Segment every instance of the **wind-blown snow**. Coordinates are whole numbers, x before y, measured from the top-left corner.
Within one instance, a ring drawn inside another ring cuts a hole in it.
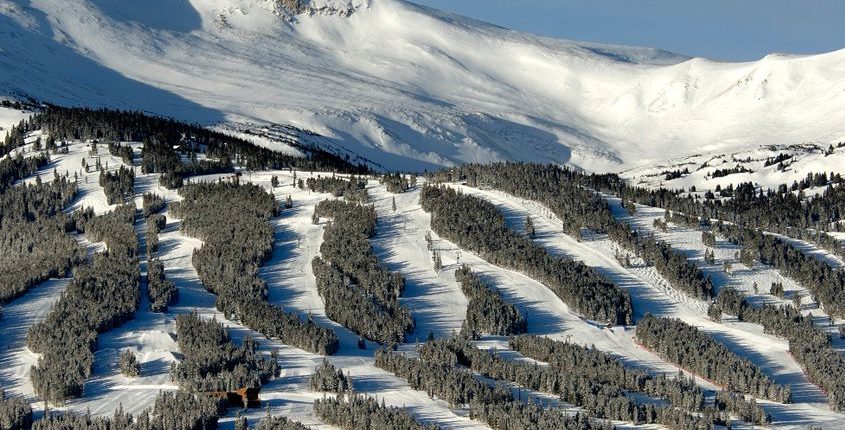
[[[0,95],[27,96],[64,104],[88,104],[140,109],[206,124],[226,123],[291,125],[324,136],[315,142],[340,153],[351,152],[387,169],[420,169],[471,161],[515,160],[560,162],[598,170],[616,170],[702,151],[723,151],[774,143],[832,142],[845,138],[845,51],[807,57],[770,55],[754,63],[729,63],[680,56],[658,50],[578,43],[531,36],[396,0],[315,0],[303,3],[313,11],[292,16],[274,0],[62,0],[0,0]],[[321,9],[346,10],[350,13],[317,13]]]

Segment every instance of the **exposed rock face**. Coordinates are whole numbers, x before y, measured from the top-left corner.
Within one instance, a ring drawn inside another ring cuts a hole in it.
[[[299,14],[303,12],[303,6],[301,0],[279,0],[280,4],[289,10],[292,14]]]
[[[367,6],[368,0],[322,0],[318,1],[308,0],[277,0],[279,4],[287,10],[291,15],[308,14],[314,14],[335,15],[348,16],[353,14],[358,7]]]

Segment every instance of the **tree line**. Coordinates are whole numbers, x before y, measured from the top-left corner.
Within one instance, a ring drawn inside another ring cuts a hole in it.
[[[776,384],[748,359],[737,355],[709,335],[677,319],[667,318],[657,318],[647,313],[637,324],[636,335],[639,342],[665,359],[731,390],[745,393],[761,398],[788,404],[791,398],[791,391],[789,387]]]
[[[553,364],[549,366],[540,366],[534,363],[504,359],[494,351],[482,351],[466,339],[458,338],[429,342],[419,349],[421,360],[439,359],[452,353],[458,364],[465,366],[486,377],[516,383],[520,388],[556,394],[560,400],[583,409],[590,416],[595,418],[628,421],[637,424],[659,423],[671,428],[686,429],[710,427],[715,423],[724,425],[729,419],[728,413],[712,408],[704,408],[694,404],[694,409],[682,409],[680,401],[673,406],[662,406],[657,402],[650,401],[638,402],[629,395],[638,391],[627,390],[623,382],[612,379],[610,375],[595,374],[589,367],[561,366],[561,360],[552,360]],[[682,379],[676,382],[678,387],[694,387],[694,382]],[[694,399],[696,391],[701,395],[700,390],[693,390],[690,394]],[[534,339],[525,337],[523,343],[530,342]]]
[[[524,273],[546,285],[575,311],[591,319],[617,324],[630,324],[632,320],[632,307],[629,293],[621,290],[593,269],[580,262],[574,260],[553,256],[529,239],[518,234],[507,227],[504,217],[493,204],[476,197],[462,194],[449,187],[425,185],[422,190],[420,199],[423,209],[431,214],[431,228],[440,235],[464,248],[477,253],[493,264]]]
[[[474,337],[484,333],[499,336],[507,336],[527,332],[527,321],[515,307],[505,301],[497,291],[486,285],[481,280],[468,266],[465,265],[455,271],[455,278],[460,283],[462,292],[469,300],[465,325],[465,329]]]
[[[175,159],[164,153],[176,154],[180,151],[190,158],[192,153],[202,152],[212,159],[228,159],[251,170],[260,170],[294,168],[301,170],[323,170],[356,173],[367,173],[368,169],[362,165],[353,165],[343,158],[329,152],[309,146],[299,147],[308,156],[304,157],[293,156],[261,147],[245,140],[199,126],[147,114],[137,111],[126,111],[107,109],[95,109],[50,105],[23,122],[23,130],[43,130],[61,140],[97,140],[109,142],[149,142],[145,147],[149,155],[154,151],[164,158]],[[143,170],[147,173],[173,171],[168,168]]]
[[[92,242],[103,241],[107,244],[107,251],[95,254],[92,264],[78,267],[64,293],[44,320],[32,326],[27,335],[27,345],[33,352],[43,354],[31,371],[31,378],[36,395],[47,401],[57,403],[83,395],[84,380],[90,376],[98,334],[111,329],[131,319],[138,307],[140,299],[139,283],[140,277],[137,257],[137,239],[133,227],[135,208],[132,204],[117,207],[114,211],[98,217],[93,217],[93,211],[83,211],[77,221],[77,230],[86,233]]]
[[[380,183],[386,186],[388,192],[396,194],[405,192],[415,187],[417,183],[416,175],[412,174],[406,176],[398,173],[386,174],[380,178]]]
[[[432,398],[436,397],[446,401],[453,407],[468,406],[471,417],[484,422],[495,430],[506,430],[520,424],[528,428],[539,428],[536,423],[543,423],[545,429],[609,429],[613,427],[607,422],[595,422],[586,414],[576,413],[572,414],[556,409],[547,408],[521,400],[514,399],[511,389],[505,386],[501,380],[492,385],[476,378],[470,369],[457,366],[458,360],[456,355],[447,350],[431,348],[420,352],[420,358],[414,358],[382,348],[376,352],[376,366],[392,373],[406,380],[413,389],[426,392]]]
[[[440,430],[437,425],[424,425],[420,423],[403,408],[393,407],[388,407],[372,398],[365,396],[351,394],[347,396],[330,397],[314,400],[314,411],[325,423],[349,430]]]
[[[73,229],[72,217],[61,213],[61,209],[71,202],[76,193],[76,184],[62,177],[48,183],[21,185],[0,192],[0,247],[4,252],[0,253],[0,304],[6,303],[19,297],[31,288],[50,278],[67,276],[75,266],[84,262],[85,256],[84,251],[68,233]]]
[[[813,325],[812,315],[804,317],[795,307],[766,304],[759,306],[753,306],[736,290],[728,288],[721,292],[715,304],[719,313],[723,312],[734,315],[741,321],[745,321],[761,325],[767,333],[788,339],[790,353],[804,369],[810,381],[820,386],[828,395],[829,403],[834,410],[845,411],[845,357],[834,346],[827,332]]]
[[[672,286],[694,297],[705,299],[712,297],[713,291],[712,281],[681,253],[673,250],[669,244],[656,240],[652,237],[639,234],[622,221],[615,219],[605,199],[584,185],[583,175],[566,167],[526,163],[497,163],[488,165],[470,164],[430,174],[431,179],[437,181],[465,181],[470,186],[494,188],[516,196],[541,203],[550,209],[562,222],[562,231],[577,238],[581,238],[581,228],[587,228],[598,233],[604,233],[654,266]]]
[[[324,200],[315,206],[315,217],[333,219],[325,225],[323,242],[320,248],[321,256],[315,257],[312,263],[319,293],[324,301],[328,317],[364,337],[383,344],[402,343],[407,333],[413,332],[414,322],[407,308],[399,304],[399,299],[404,292],[405,280],[400,274],[391,272],[382,265],[372,249],[369,239],[375,235],[377,217],[374,209],[370,206],[338,200]]]
[[[753,229],[759,229],[813,242],[841,256],[845,255],[845,246],[824,232],[843,228],[839,222],[845,213],[845,184],[840,174],[811,173],[805,178],[790,185],[782,184],[774,189],[765,189],[748,182],[730,186],[730,191],[722,199],[712,198],[701,199],[694,193],[685,194],[682,190],[677,190],[662,188],[655,190],[629,185],[615,174],[583,175],[578,179],[584,186],[616,194],[624,199],[632,200],[644,205],[663,208],[700,218],[721,220]],[[823,191],[808,197],[802,191],[812,186],[825,187]]]
[[[597,232],[604,232],[607,227],[615,222],[607,207],[607,203],[599,196],[579,184],[580,174],[566,167],[561,167],[551,164],[509,163],[467,164],[427,174],[428,179],[434,182],[442,182],[465,181],[468,186],[482,188],[493,188],[523,198],[540,202],[550,208],[562,222],[562,231],[575,237],[580,237],[582,228],[588,228]]]
[[[587,347],[567,342],[562,342],[538,336],[523,335],[510,338],[510,345],[512,349],[530,358],[548,363],[556,372],[582,374],[595,379],[601,384],[609,384],[627,392],[640,392],[652,397],[667,399],[677,409],[701,414],[707,423],[730,426],[731,417],[737,417],[744,421],[761,424],[768,421],[768,416],[753,398],[748,401],[744,396],[726,391],[718,391],[712,404],[705,401],[707,395],[695,382],[693,377],[685,377],[681,371],[675,378],[669,378],[662,374],[653,375],[639,369],[626,367],[622,361],[593,347]]]
[[[184,391],[162,391],[156,397],[153,406],[135,415],[123,411],[122,404],[117,408],[111,417],[94,417],[90,413],[84,414],[65,413],[61,414],[52,412],[32,424],[32,430],[200,430],[216,430],[218,426],[218,419],[225,413],[225,405],[220,401],[201,394],[194,394]]]
[[[274,244],[273,227],[267,222],[278,213],[279,207],[273,196],[257,185],[220,182],[193,184],[183,187],[180,191],[184,201],[171,203],[169,209],[172,216],[182,219],[181,228],[183,233],[203,240],[205,244],[193,254],[192,261],[205,288],[217,296],[217,309],[225,313],[227,318],[240,320],[244,325],[269,337],[276,337],[286,344],[321,354],[332,354],[338,349],[338,339],[333,331],[319,326],[311,320],[303,320],[298,314],[288,313],[267,302],[267,287],[258,275],[258,268],[271,257]]]
[[[353,176],[348,180],[334,176],[328,177],[319,176],[315,177],[310,177],[304,182],[310,191],[324,193],[329,193],[336,197],[344,197],[347,201],[365,204],[368,199],[366,190],[367,180],[363,177],[357,177]]]
[[[762,263],[773,266],[784,276],[792,278],[811,292],[829,314],[841,317],[845,316],[845,272],[833,269],[829,264],[812,256],[805,254],[796,248],[787,240],[757,230],[726,223],[718,222],[715,227],[717,231],[733,243],[739,245]]]
[[[609,227],[607,231],[609,238],[632,252],[654,268],[672,287],[681,291],[692,297],[704,300],[711,299],[715,293],[711,277],[705,275],[701,269],[687,258],[685,254],[672,248],[669,243],[656,239],[652,234],[644,234],[634,229],[623,221],[619,221]]]

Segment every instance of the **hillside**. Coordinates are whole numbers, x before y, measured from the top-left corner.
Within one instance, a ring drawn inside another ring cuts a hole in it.
[[[397,0],[338,0],[286,1],[298,14],[272,0],[192,0],[135,2],[127,0],[0,0],[0,70],[0,95],[31,98],[62,104],[139,109],[248,135],[258,143],[281,149],[292,140],[370,162],[372,166],[392,170],[421,170],[459,163],[512,160],[566,163],[591,170],[616,171],[702,152],[731,152],[771,144],[834,143],[845,138],[845,50],[814,56],[770,55],[756,62],[730,63],[682,56],[653,49],[597,45],[531,36]]]

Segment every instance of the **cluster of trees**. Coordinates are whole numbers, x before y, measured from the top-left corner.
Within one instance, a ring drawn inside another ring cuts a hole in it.
[[[135,177],[133,169],[120,166],[117,172],[113,173],[105,170],[100,170],[99,185],[103,187],[109,205],[124,203],[131,200],[134,195],[134,181]]]
[[[140,363],[134,353],[130,349],[125,349],[120,353],[118,362],[119,368],[121,372],[124,376],[131,377],[139,377],[141,372]]]
[[[745,321],[761,325],[767,333],[783,337],[788,340],[791,354],[804,368],[809,379],[824,389],[828,396],[831,407],[839,412],[845,410],[845,357],[833,346],[829,335],[821,329],[813,325],[812,316],[803,316],[798,309],[788,306],[778,306],[767,304],[754,307],[740,294],[735,289],[725,288],[719,295],[715,304],[719,311],[734,315],[741,321]]]
[[[672,171],[667,170],[667,171],[662,172],[661,174],[665,175],[665,180],[668,181],[680,178],[690,173],[688,168],[684,168],[683,171],[679,170],[679,169]]]
[[[17,181],[27,177],[38,171],[41,168],[47,165],[50,161],[49,155],[45,153],[30,157],[24,158],[22,154],[18,154],[13,157],[5,157],[0,160],[0,194],[8,188],[15,184]]]
[[[162,214],[153,214],[145,217],[146,231],[146,253],[148,259],[152,259],[155,254],[159,249],[159,234],[166,226],[166,217]]]
[[[393,407],[388,407],[372,398],[360,395],[350,395],[345,397],[341,396],[314,400],[314,412],[326,423],[348,430],[439,430],[438,426],[421,424],[403,408]]]
[[[546,409],[535,404],[512,401],[506,403],[492,404],[472,403],[469,408],[470,416],[484,422],[494,430],[527,429],[572,430],[611,430],[616,428],[610,421],[597,421],[585,414],[577,412],[573,413],[558,409]]]
[[[497,189],[519,197],[540,202],[552,210],[562,220],[562,231],[579,238],[583,227],[598,232],[604,232],[607,227],[615,222],[603,198],[580,185],[581,174],[568,168],[550,164],[510,163],[495,163],[493,164],[467,164],[429,174],[428,178],[435,182],[466,181],[468,186],[484,188],[488,187]]]
[[[791,392],[789,387],[776,384],[755,365],[746,358],[740,357],[718,342],[711,336],[677,319],[667,318],[657,318],[647,313],[637,324],[637,339],[646,347],[654,351],[665,359],[728,388],[732,391],[738,391],[774,401],[785,403],[790,402]]]
[[[310,428],[305,426],[298,422],[294,421],[282,416],[274,417],[270,416],[268,412],[258,423],[254,428],[257,430],[309,430]]]
[[[214,320],[205,321],[195,313],[178,315],[176,319],[177,342],[184,357],[178,364],[172,364],[171,377],[182,389],[199,392],[220,391],[233,391],[243,388],[257,388],[272,378],[278,377],[280,369],[275,351],[269,358],[265,358],[258,352],[255,340],[250,337],[245,338],[241,346],[237,346],[233,343],[223,325]]]
[[[30,404],[23,397],[11,397],[7,396],[4,390],[0,386],[0,428],[7,430],[28,430],[32,424],[33,416]]]
[[[189,430],[216,430],[218,426],[218,420],[225,410],[225,406],[222,402],[204,395],[197,395],[183,391],[164,391],[159,393],[153,406],[134,416],[123,411],[122,405],[115,411],[112,417],[93,417],[90,413],[83,415],[69,413],[61,414],[52,413],[34,422],[32,430]]]
[[[407,176],[397,173],[393,174],[386,174],[381,177],[380,182],[386,186],[388,192],[395,193],[403,193],[415,187],[417,182],[416,175],[412,174]]]
[[[705,394],[692,378],[687,378],[681,372],[674,378],[668,378],[662,374],[656,376],[639,369],[626,367],[622,361],[597,349],[566,342],[562,342],[543,337],[530,335],[511,337],[509,344],[512,349],[530,358],[548,363],[551,368],[562,374],[584,375],[600,383],[615,386],[624,391],[645,393],[650,396],[668,399],[675,407],[690,411],[703,411],[705,406]]]
[[[315,257],[312,263],[318,290],[325,303],[327,316],[366,338],[385,344],[402,343],[406,334],[414,330],[414,322],[409,310],[398,302],[404,291],[406,280],[398,273],[392,273],[383,266],[373,251],[368,239],[375,234],[377,220],[375,210],[370,206],[338,200],[324,200],[315,206],[315,216],[333,219],[325,228],[320,257]]]
[[[322,363],[315,368],[315,371],[310,378],[310,386],[312,390],[322,392],[344,393],[352,389],[352,380],[346,375],[344,375],[342,369],[337,369],[330,363],[324,359]]]
[[[122,145],[118,142],[112,142],[107,143],[109,153],[113,156],[120,157],[123,162],[127,165],[132,166],[133,164],[133,151],[131,146],[126,145]]]
[[[20,185],[0,192],[0,247],[3,251],[0,255],[0,303],[5,303],[18,297],[36,285],[52,277],[66,276],[74,266],[83,262],[85,257],[84,252],[74,239],[66,233],[73,228],[73,218],[61,213],[61,208],[68,204],[76,193],[76,184],[62,177],[52,182],[38,185]]]
[[[166,204],[163,197],[154,193],[148,192],[143,194],[142,201],[142,208],[144,217],[147,218],[154,214],[159,213],[164,210]]]
[[[492,386],[477,379],[469,369],[456,367],[457,357],[449,351],[443,356],[436,354],[441,351],[429,349],[424,356],[421,350],[421,358],[412,358],[385,348],[380,348],[375,355],[375,365],[406,380],[413,389],[427,392],[430,397],[436,396],[454,407],[475,403],[492,404],[505,403],[513,400],[510,389],[500,385]]]
[[[161,196],[151,193],[144,193],[143,198],[142,208],[146,221],[146,236],[147,270],[147,290],[150,303],[150,310],[154,312],[166,312],[169,306],[178,301],[178,289],[174,283],[166,278],[164,266],[160,259],[153,256],[158,252],[159,234],[166,226],[166,217],[159,213],[165,208],[165,201]]]
[[[139,285],[140,273],[136,256],[137,240],[133,227],[135,208],[132,204],[119,207],[114,211],[99,217],[93,217],[93,211],[84,211],[76,221],[78,229],[85,232],[92,241],[105,241],[108,250],[95,255],[90,265],[78,267],[74,272],[74,277],[61,297],[45,319],[31,327],[27,335],[27,345],[33,352],[42,354],[37,365],[32,367],[31,377],[35,393],[46,401],[59,402],[82,395],[85,379],[90,375],[98,333],[109,330],[132,318],[139,305],[140,297]]]
[[[180,193],[184,198],[183,202],[170,203],[170,212],[176,217],[182,219],[181,229],[185,234],[202,239],[206,244],[193,254],[193,264],[205,288],[217,295],[217,308],[226,314],[227,318],[238,319],[245,325],[269,337],[275,337],[287,344],[320,354],[332,354],[338,349],[338,339],[333,331],[319,326],[311,320],[302,320],[298,314],[289,314],[267,302],[267,287],[258,275],[258,268],[271,256],[274,243],[273,227],[267,221],[278,213],[278,205],[272,194],[265,192],[260,186],[222,183],[192,184],[181,189]]]
[[[768,167],[774,165],[783,166],[783,162],[787,161],[792,158],[793,158],[793,154],[782,153],[774,157],[767,158],[764,162],[764,167]]]
[[[368,199],[366,188],[367,182],[366,178],[353,176],[348,180],[334,176],[328,177],[323,177],[319,175],[316,177],[311,177],[306,180],[305,185],[312,191],[331,194],[337,197],[343,197],[348,201],[353,202],[366,203]]]
[[[482,333],[500,336],[507,336],[527,332],[527,321],[514,306],[506,302],[498,292],[485,285],[477,275],[473,273],[469,267],[465,265],[455,271],[455,278],[461,285],[462,292],[469,299],[465,327],[473,337]]]
[[[550,287],[559,297],[576,311],[588,318],[618,324],[630,324],[632,320],[632,308],[630,296],[618,288],[593,269],[580,262],[569,259],[553,256],[530,239],[518,234],[507,227],[504,217],[493,204],[476,197],[462,194],[449,187],[425,185],[421,193],[421,204],[424,210],[431,213],[431,227],[441,236],[457,244],[462,248],[472,250],[495,265],[522,272]]]
[[[588,187],[612,193],[648,206],[659,207],[705,219],[720,219],[748,228],[765,230],[813,242],[841,255],[845,255],[845,246],[823,232],[842,228],[843,223],[838,223],[845,213],[845,185],[840,174],[810,173],[806,178],[791,185],[782,184],[775,189],[763,189],[749,182],[730,186],[730,193],[722,193],[730,199],[701,199],[691,194],[686,195],[680,190],[659,189],[655,190],[629,185],[615,174],[583,176],[578,181]],[[807,198],[801,190],[813,186],[827,186],[823,191]]]
[[[685,429],[699,428],[717,423],[724,423],[728,414],[720,414],[714,409],[703,410],[698,403],[703,396],[700,391],[695,389],[686,394],[675,393],[674,400],[678,401],[677,408],[660,406],[651,402],[641,404],[630,398],[625,383],[613,379],[609,376],[593,373],[598,369],[569,364],[563,364],[561,360],[552,360],[554,364],[549,366],[539,366],[533,363],[505,360],[495,353],[481,351],[466,339],[456,338],[450,340],[429,342],[420,349],[420,358],[426,361],[430,357],[437,359],[451,353],[459,363],[489,378],[514,382],[523,388],[557,394],[562,401],[583,408],[591,417],[628,421],[636,423],[660,423],[673,428]],[[694,386],[694,382],[681,379],[672,388],[679,390]],[[680,409],[684,403],[691,403],[692,409]],[[660,385],[654,385],[658,390]]]
[[[24,146],[26,137],[29,132],[37,130],[37,128],[31,128],[29,122],[25,120],[21,120],[17,125],[13,124],[10,130],[6,134],[4,140],[3,145],[0,145],[0,157],[12,152],[15,149]]]
[[[261,147],[247,141],[199,126],[137,112],[105,109],[71,108],[52,105],[32,116],[22,124],[22,130],[35,130],[42,129],[61,140],[94,140],[132,142],[144,142],[144,172],[168,172],[176,176],[182,175],[178,167],[179,154],[183,153],[190,159],[196,159],[196,153],[204,153],[210,158],[220,160],[231,160],[251,170],[259,170],[293,168],[304,170],[321,170],[365,173],[369,170],[364,165],[353,165],[343,158],[329,152],[310,146],[299,147],[308,157],[298,157]]]
[[[739,164],[732,168],[716,169],[711,173],[711,177],[715,179],[716,178],[725,177],[733,174],[744,173],[751,173],[752,171],[743,166]]]
[[[163,264],[159,258],[148,260],[147,272],[148,290],[148,294],[150,302],[150,310],[153,312],[167,312],[168,307],[178,300],[178,289],[174,283],[166,278]]]
[[[485,369],[480,367],[469,369],[458,364],[472,364],[471,359],[465,356],[463,348],[457,352],[450,348],[447,341],[430,341],[421,348],[419,358],[410,358],[402,354],[385,349],[381,349],[376,352],[376,366],[393,373],[407,381],[413,389],[426,391],[430,397],[436,396],[454,406],[469,406],[470,416],[486,423],[495,430],[517,429],[520,422],[527,428],[539,428],[537,423],[543,423],[543,428],[566,429],[603,429],[613,427],[608,424],[589,420],[579,414],[566,414],[561,410],[544,408],[533,404],[514,399],[511,389],[498,380],[492,385],[475,377],[473,371],[477,371],[486,377],[496,379],[495,375],[485,374]],[[535,372],[536,366],[531,365],[524,368],[525,372]],[[593,388],[601,390],[596,384]]]

